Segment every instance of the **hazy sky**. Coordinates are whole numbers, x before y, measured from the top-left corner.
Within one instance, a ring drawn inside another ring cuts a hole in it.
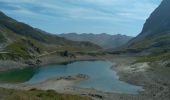
[[[123,34],[135,36],[136,35],[140,32],[145,21],[149,16],[152,11],[160,4],[161,0],[0,0],[0,10],[4,12],[11,17],[12,17],[18,20],[51,33],[59,33],[76,32],[81,33],[85,32],[90,33],[103,33],[103,32],[111,34]]]

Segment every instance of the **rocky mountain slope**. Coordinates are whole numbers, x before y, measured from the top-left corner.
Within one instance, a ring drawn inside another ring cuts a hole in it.
[[[170,0],[163,0],[159,6],[154,11],[146,21],[144,25],[141,33],[136,37],[130,41],[122,48],[121,49],[119,52],[137,53],[139,53],[142,55],[148,55],[142,60],[146,61],[167,60],[169,60],[170,58],[170,14],[168,9],[170,9]],[[117,52],[119,51],[115,51],[113,52]]]
[[[124,35],[116,34],[118,35],[112,35],[104,33],[100,34],[96,34],[88,33],[90,34],[85,33],[81,34],[73,33],[69,33],[67,34],[60,34],[59,36],[63,37],[70,40],[79,41],[87,41],[98,45],[104,48],[105,49],[107,49],[119,47],[123,45],[129,41],[131,38],[132,40],[132,37]]]
[[[166,52],[170,50],[170,14],[168,10],[166,9],[170,9],[170,0],[163,0],[159,7],[154,11],[146,21],[143,28],[142,32],[135,38],[128,43],[128,48],[130,49],[134,49],[140,52],[140,51],[147,50],[151,52]]]
[[[28,25],[21,22],[19,22],[9,17],[2,12],[0,12],[0,59],[16,59],[14,60],[21,59],[26,59],[31,58],[38,55],[45,53],[54,51],[71,50],[75,50],[79,51],[84,50],[88,51],[99,49],[100,47],[96,45],[89,42],[76,42],[59,37],[55,35],[49,34],[48,33],[34,28]]]

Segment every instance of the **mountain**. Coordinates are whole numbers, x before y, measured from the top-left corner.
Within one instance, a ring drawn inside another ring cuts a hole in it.
[[[111,53],[118,54],[122,53],[133,54],[131,53],[136,54],[141,56],[141,59],[138,61],[146,62],[161,61],[169,61],[170,59],[170,14],[168,10],[170,9],[170,0],[163,0],[159,6],[154,10],[150,16],[146,21],[140,34],[136,37],[131,40],[121,48],[116,49],[118,50],[113,50],[113,52]],[[167,62],[165,62],[166,65]]]
[[[81,34],[73,33],[70,33],[66,34],[61,34],[58,36],[63,37],[70,40],[79,41],[87,41],[98,45],[104,48],[105,49],[107,49],[119,47],[123,45],[129,41],[131,38],[132,40],[132,37],[124,35],[116,34],[118,35],[112,35],[104,33],[100,34],[96,34],[88,33],[90,34],[85,33]]]
[[[45,53],[54,51],[71,50],[79,51],[83,50],[87,50],[87,51],[99,49],[100,47],[96,45],[89,42],[76,42],[59,37],[55,35],[50,34],[41,30],[34,28],[24,23],[20,22],[17,21],[9,17],[2,12],[0,12],[0,59],[26,59],[31,58],[38,55]]]
[[[142,31],[137,37],[133,39],[127,44],[127,48],[133,50],[131,49],[138,51],[136,52],[146,51],[152,53],[164,53],[169,51],[170,49],[170,15],[169,11],[170,7],[170,0],[163,0],[159,6],[154,11],[146,21],[143,27]]]

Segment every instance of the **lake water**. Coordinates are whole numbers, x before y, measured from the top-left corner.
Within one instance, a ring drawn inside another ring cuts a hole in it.
[[[57,77],[64,76],[75,75],[80,74],[84,74],[89,76],[90,78],[87,80],[82,81],[76,84],[75,83],[75,87],[88,88],[94,88],[94,89],[106,92],[111,92],[126,93],[130,93],[135,94],[139,92],[137,91],[143,91],[142,87],[129,84],[125,82],[119,80],[119,78],[115,71],[111,69],[113,63],[108,61],[76,61],[78,62],[73,62],[62,64],[56,64],[44,66],[45,67],[32,68],[21,70],[10,71],[6,73],[0,73],[0,80],[2,81],[6,79],[10,82],[11,81],[17,81],[29,83],[36,83],[41,82],[45,80]]]

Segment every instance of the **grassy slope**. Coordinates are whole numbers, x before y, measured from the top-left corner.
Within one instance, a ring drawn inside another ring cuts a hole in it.
[[[91,43],[87,42],[76,42],[64,39],[65,38],[61,38],[55,35],[49,34],[45,32],[38,30],[28,25],[17,21],[7,16],[1,12],[0,13],[0,41],[5,41],[4,34],[8,41],[6,41],[8,45],[7,47],[3,48],[3,52],[10,52],[7,54],[0,53],[0,59],[6,60],[7,59],[15,59],[13,60],[20,59],[28,59],[38,55],[39,53],[43,54],[44,52],[63,51],[67,50],[68,51],[83,51],[81,52],[88,51],[94,51],[100,49],[100,47]],[[38,51],[34,50],[38,48],[41,52],[36,52]],[[30,41],[31,41],[31,45],[27,42]],[[33,47],[32,45],[33,43]]]
[[[51,90],[46,91],[36,90],[25,91],[17,90],[6,89],[0,88],[0,99],[5,100],[91,100],[91,99],[87,97],[75,96],[67,94],[60,94],[55,92]]]
[[[17,21],[7,16],[1,12],[0,13],[0,26],[1,26],[0,28],[4,29],[5,33],[8,34],[9,32],[14,34],[18,35],[19,38],[23,37],[35,40],[38,42],[45,43],[49,45],[50,44],[52,44],[56,46],[77,46],[81,45],[86,46],[92,46],[97,47],[99,46],[90,43],[84,42],[76,42],[64,39],[64,38],[59,37],[55,35],[50,34],[34,28],[28,25]],[[11,38],[13,38],[12,36]]]
[[[137,63],[138,62],[152,62],[158,61],[162,60],[160,61],[165,61],[170,59],[170,53],[163,53],[165,54],[154,55],[142,56],[138,57]]]
[[[130,45],[130,48],[139,49],[148,49],[152,47],[159,47],[157,48],[161,47],[165,47],[163,48],[168,47],[169,49],[169,45],[168,45],[170,42],[170,32],[165,32],[167,33],[162,33],[150,36],[148,36],[145,38]]]
[[[138,62],[152,62],[161,60],[166,61],[164,60],[169,60],[170,58],[170,33],[168,32],[166,33],[162,33],[148,37],[140,41],[136,42],[130,46],[131,47],[126,50],[131,49],[133,49],[137,51],[142,51],[144,50],[145,52],[149,52],[149,55],[145,56],[143,56],[139,57]]]

